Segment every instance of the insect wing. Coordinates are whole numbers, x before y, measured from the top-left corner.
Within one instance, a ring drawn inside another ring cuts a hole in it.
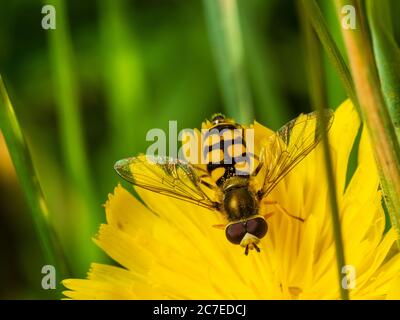
[[[314,112],[307,114],[303,114],[286,124],[273,135],[268,138],[261,151],[260,156],[260,161],[262,168],[257,175],[263,177],[262,189],[260,191],[260,197],[267,195],[291,170],[313,150],[320,141],[322,137],[323,130],[328,131],[333,123],[334,114],[331,110],[327,109],[322,114],[318,112]],[[319,123],[321,116],[325,117],[326,122],[326,127],[322,129]]]
[[[197,204],[208,209],[215,209],[216,205],[212,189],[209,185],[206,191],[200,187],[201,181],[195,170],[190,164],[180,160],[167,157],[153,157],[145,155],[139,155],[141,156],[124,159],[117,162],[114,167],[118,174],[123,178],[134,185],[155,192],[175,198]]]

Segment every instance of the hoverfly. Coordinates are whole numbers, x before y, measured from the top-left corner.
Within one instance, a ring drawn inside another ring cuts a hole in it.
[[[314,149],[321,139],[322,133],[318,121],[321,116],[325,117],[327,126],[322,130],[329,131],[333,121],[333,112],[328,109],[321,114],[316,112],[301,115],[288,123],[265,140],[258,155],[243,153],[245,159],[252,157],[257,165],[253,166],[251,171],[237,174],[237,160],[224,154],[220,160],[207,163],[203,166],[193,164],[187,161],[166,157],[151,157],[144,155],[129,158],[118,161],[114,167],[119,175],[132,184],[145,189],[192,203],[197,205],[223,214],[227,218],[228,224],[218,226],[225,229],[225,235],[230,243],[244,247],[246,256],[251,249],[260,250],[258,246],[261,239],[266,235],[268,228],[266,217],[259,213],[260,203],[289,172]],[[208,131],[214,135],[223,132],[235,131],[244,132],[244,127],[230,119],[225,118],[222,114],[215,114],[208,123]],[[218,138],[224,140],[222,144],[226,144],[246,150],[246,142],[243,134],[227,140],[225,134],[220,134]],[[203,151],[206,155],[216,150],[221,153],[227,153],[220,143],[204,146]],[[289,216],[303,221],[300,217],[293,216],[284,210]],[[255,179],[262,183],[254,183]]]

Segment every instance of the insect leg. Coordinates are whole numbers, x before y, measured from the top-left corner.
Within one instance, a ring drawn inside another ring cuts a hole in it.
[[[200,179],[199,182],[205,187],[211,190],[211,191],[218,192],[218,187],[202,179]],[[213,202],[207,195],[205,195],[209,200]]]
[[[205,181],[205,178],[207,178],[210,176],[207,174],[203,174],[199,176],[199,180],[198,182],[204,187],[205,187],[214,192],[218,192],[219,190],[217,186]],[[204,195],[209,201],[213,202],[215,206],[219,206],[220,204],[212,200],[208,195],[204,193]],[[201,190],[201,189],[198,185],[198,189]]]
[[[224,230],[226,226],[225,224],[214,224],[216,225],[212,225],[212,227],[219,229]]]
[[[282,213],[290,217],[291,218],[295,219],[301,222],[304,222],[305,220],[301,218],[291,214],[283,207],[276,201],[269,201],[271,205],[272,204],[275,205],[278,210]],[[266,203],[268,203],[267,201]]]
[[[264,219],[266,219],[266,220],[274,215],[275,212],[269,212],[263,215]]]
[[[212,190],[216,189],[213,185],[209,183],[204,180],[200,180],[200,184],[201,183],[208,188],[212,189]]]
[[[204,172],[205,174],[202,175],[208,175],[208,171],[205,169],[200,165],[193,165],[193,166],[196,170]]]
[[[258,166],[256,167],[252,174],[253,176],[257,176],[263,166],[263,162],[259,162]]]

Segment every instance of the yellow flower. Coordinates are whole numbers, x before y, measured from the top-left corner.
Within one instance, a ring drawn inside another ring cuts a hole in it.
[[[107,224],[102,225],[95,241],[108,255],[122,266],[115,266],[93,263],[86,279],[69,279],[62,282],[69,290],[64,293],[67,297],[75,299],[238,299],[340,299],[340,294],[327,184],[325,177],[322,149],[319,145],[274,189],[268,198],[277,201],[291,213],[301,216],[305,223],[277,213],[268,219],[269,229],[267,236],[260,242],[261,252],[252,251],[249,256],[245,256],[241,247],[230,244],[226,239],[223,231],[210,227],[223,221],[221,216],[194,205],[143,190],[136,189],[146,206],[119,185],[105,204]],[[335,173],[346,262],[354,281],[350,283],[350,297],[354,299],[400,298],[400,255],[395,249],[396,234],[391,228],[385,234],[385,216],[382,208],[377,171],[366,131],[362,131],[358,154],[358,166],[347,187],[345,187],[348,161],[360,124],[358,116],[350,102],[344,102],[335,113],[335,120],[329,133]],[[260,141],[271,132],[256,123],[256,141]],[[269,210],[275,210],[272,204]]]

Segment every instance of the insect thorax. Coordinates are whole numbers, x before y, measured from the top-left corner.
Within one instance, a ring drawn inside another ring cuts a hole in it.
[[[248,180],[247,178],[239,177],[232,177],[227,180],[222,188],[224,196],[223,200],[224,208],[226,214],[229,221],[233,221],[238,220],[245,219],[256,214],[258,210],[257,200],[255,194],[249,189]]]

